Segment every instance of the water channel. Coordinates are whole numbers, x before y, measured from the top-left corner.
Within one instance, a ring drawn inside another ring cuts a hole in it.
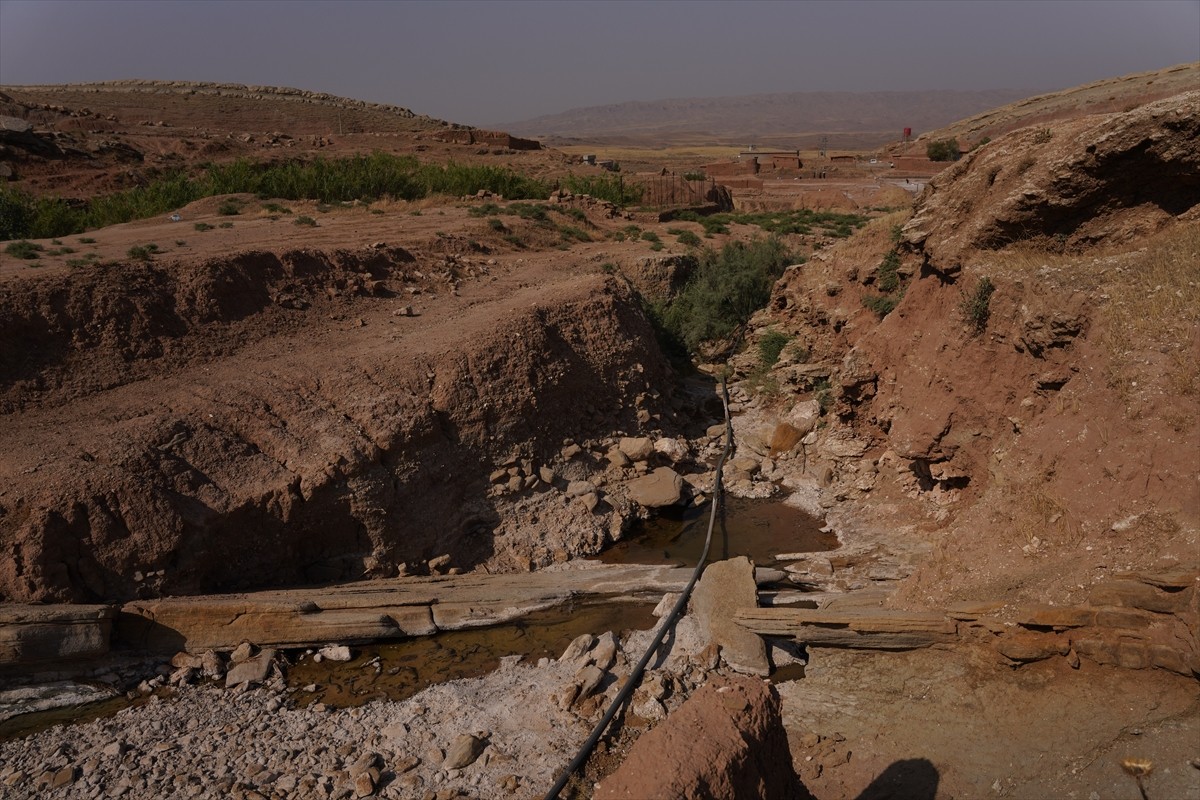
[[[533,613],[505,625],[441,633],[392,643],[372,644],[353,648],[354,658],[348,662],[315,661],[309,653],[292,651],[286,679],[296,705],[320,702],[332,707],[356,706],[377,699],[401,701],[430,686],[450,680],[482,676],[498,667],[502,656],[520,655],[526,661],[557,657],[578,634],[648,630],[657,622],[651,613],[655,604],[618,598],[593,598],[587,601]],[[730,499],[715,528],[709,563],[745,554],[760,566],[770,566],[778,553],[827,551],[839,546],[835,535],[820,532],[821,522],[784,503]],[[702,550],[708,523],[708,506],[699,508],[671,509],[640,525],[631,535],[600,555],[605,563],[694,565]],[[19,716],[0,724],[0,738],[14,738],[61,723],[81,722],[114,714],[121,709],[144,701],[118,697],[98,703]]]

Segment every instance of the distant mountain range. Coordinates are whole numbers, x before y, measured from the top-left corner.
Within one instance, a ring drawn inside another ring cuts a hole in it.
[[[982,91],[802,92],[719,97],[681,98],[577,108],[562,113],[518,121],[499,123],[495,126],[517,135],[537,138],[548,144],[599,142],[633,144],[770,144],[795,147],[814,147],[822,136],[829,136],[830,148],[877,146],[900,138],[905,127],[913,128],[913,136],[1035,94],[1030,90],[1001,89]]]

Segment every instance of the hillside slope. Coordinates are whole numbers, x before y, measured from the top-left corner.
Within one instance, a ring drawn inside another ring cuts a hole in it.
[[[1193,144],[1200,137],[1199,92],[1190,92],[1116,113],[1085,115],[1011,132],[974,151],[930,182],[912,212],[875,223],[864,235],[790,270],[776,287],[771,308],[757,319],[760,335],[773,328],[795,336],[797,351],[830,368],[831,422],[807,463],[815,485],[825,468],[827,502],[852,500],[862,517],[880,525],[910,514],[933,553],[906,583],[896,602],[935,606],[964,601],[1080,603],[1103,578],[1117,573],[1195,568],[1200,558],[1200,387],[1194,366],[1200,362],[1200,158]],[[780,386],[805,373],[792,358],[775,367]],[[845,445],[845,436],[862,445],[858,451]]]

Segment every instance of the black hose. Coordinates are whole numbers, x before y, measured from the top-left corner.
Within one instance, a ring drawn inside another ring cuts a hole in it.
[[[646,651],[630,674],[628,679],[588,738],[545,796],[545,800],[556,800],[573,774],[581,768],[613,719],[640,682],[646,667],[679,615],[686,606],[692,591],[704,569],[711,543],[718,508],[722,494],[722,467],[732,448],[733,434],[729,410],[729,399],[726,379],[722,377],[721,383],[725,422],[725,445],[716,467],[716,477],[711,501],[711,510],[704,547],[690,579],[670,613],[664,620]]]

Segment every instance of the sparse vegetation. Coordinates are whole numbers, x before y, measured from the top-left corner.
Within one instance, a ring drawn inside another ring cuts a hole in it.
[[[702,181],[707,180],[706,174],[702,171],[690,171],[683,174],[684,180],[691,181]]]
[[[130,259],[140,261],[147,262],[152,260],[154,255],[160,252],[159,246],[153,242],[145,245],[136,245],[129,248],[127,255]]]
[[[690,230],[682,230],[677,235],[677,242],[688,247],[697,247],[701,246],[702,242],[699,236]]]
[[[970,293],[964,293],[959,305],[959,309],[968,325],[976,334],[980,333],[985,329],[990,316],[990,300],[995,290],[995,286],[989,278],[984,275],[976,284],[975,288]]]
[[[221,203],[218,208],[218,214],[224,216],[230,216],[239,215],[241,212],[242,204],[240,201],[232,200],[228,200]]]
[[[1044,144],[1050,141],[1054,135],[1050,128],[1044,128],[1038,130],[1033,137],[1033,144]]]
[[[767,233],[778,235],[796,234],[806,235],[818,232],[841,238],[849,237],[854,231],[866,224],[868,218],[863,215],[806,209],[750,213],[724,213],[702,216],[693,211],[686,210],[676,215],[677,219],[697,222],[704,227],[706,237],[729,233],[728,225],[732,223],[757,226]]]
[[[99,256],[95,253],[89,253],[80,258],[67,260],[67,265],[73,268],[76,268],[90,265],[99,261]]]
[[[512,199],[545,198],[550,190],[544,183],[506,168],[482,165],[422,164],[412,157],[377,153],[367,156],[271,163],[240,160],[224,164],[209,164],[194,175],[180,170],[160,172],[147,185],[93,198],[80,207],[60,198],[33,196],[12,187],[0,186],[0,239],[43,238],[66,235],[170,212],[201,198],[218,195],[246,193],[289,200],[317,200],[324,204],[385,197],[410,201],[437,194],[460,196],[474,194],[483,188]],[[222,205],[219,212],[228,216],[240,213],[241,205]]]
[[[564,241],[568,242],[573,241],[587,242],[592,241],[591,237],[587,232],[580,228],[568,225],[559,225],[558,229]]]
[[[292,210],[276,202],[269,202],[262,205],[262,209],[268,213],[277,214],[291,214]]]
[[[204,232],[213,229],[213,225],[203,222],[196,222],[193,227],[198,232]]]
[[[507,229],[503,221],[496,217],[492,217],[488,219],[489,228],[494,231],[503,232],[507,230]]]
[[[865,295],[862,300],[864,306],[878,315],[881,319],[893,311],[898,304],[900,298],[884,295]]]
[[[785,333],[774,329],[770,329],[762,335],[758,343],[760,359],[760,364],[768,368],[777,363],[784,348],[792,338]]]
[[[45,249],[43,245],[23,240],[12,242],[6,246],[5,253],[19,259],[33,260],[38,258]]]
[[[80,237],[77,241],[82,244],[92,244],[96,243],[97,239],[90,237]]]
[[[640,237],[643,241],[645,241],[657,243],[662,241],[656,232],[650,231],[643,231]]]
[[[575,194],[584,194],[622,206],[626,206],[640,202],[643,195],[643,187],[638,184],[627,184],[622,176],[607,174],[595,176],[585,176],[569,175],[562,179],[562,186]]]
[[[234,227],[234,222],[227,221],[219,223],[218,227],[222,229],[229,229]]]

